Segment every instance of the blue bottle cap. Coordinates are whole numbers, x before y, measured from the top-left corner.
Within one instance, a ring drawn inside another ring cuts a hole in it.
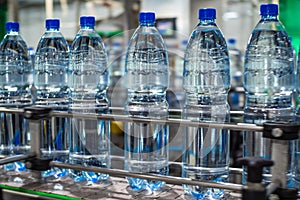
[[[216,9],[214,8],[201,8],[200,10],[199,8],[198,17],[201,20],[209,20],[216,19]]]
[[[12,31],[19,32],[19,23],[17,22],[7,22],[6,25],[6,31],[7,33]]]
[[[266,16],[268,15],[273,16],[277,16],[278,14],[278,5],[276,4],[261,4],[260,9],[260,13],[262,16]]]
[[[93,26],[91,27],[95,26],[95,17],[93,16],[81,16],[80,19],[80,26]]]
[[[60,20],[58,19],[46,19],[46,29],[51,29],[49,28],[55,29],[59,29],[60,25]]]
[[[142,24],[153,24],[155,21],[155,13],[153,12],[140,12],[139,17],[139,22]]]
[[[228,41],[229,44],[235,44],[236,43],[236,39],[232,38],[229,38]]]

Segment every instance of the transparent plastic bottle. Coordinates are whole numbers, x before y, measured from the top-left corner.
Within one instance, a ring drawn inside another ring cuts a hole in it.
[[[229,121],[229,106],[227,102],[227,97],[230,86],[230,78],[229,59],[226,41],[222,33],[215,23],[216,11],[214,8],[203,8],[199,10],[199,16],[200,22],[193,31],[187,45],[184,58],[183,87],[186,93],[186,100],[183,112],[183,118],[191,121],[214,122],[223,123]],[[229,174],[229,130],[210,128],[186,127],[183,136],[183,169],[182,176],[185,178],[190,178],[194,180],[198,180],[215,182],[227,182]],[[186,195],[192,196],[197,199],[218,199],[224,196],[224,190],[187,185],[183,185],[184,190]]]
[[[231,83],[231,87],[234,87],[243,86],[243,79],[242,74],[243,76],[242,63],[242,55],[241,51],[237,48],[236,44],[236,40],[234,38],[230,38],[229,40],[228,38],[228,49],[230,61],[230,71]]]
[[[95,23],[95,17],[91,16],[80,16],[80,30],[76,35],[71,46],[71,55],[70,64],[72,72],[70,82],[70,86],[72,93],[71,98],[70,111],[75,114],[81,114],[85,113],[92,114],[99,114],[108,113],[109,107],[109,103],[106,97],[106,91],[108,83],[107,54],[102,39],[94,29]],[[92,166],[110,168],[110,121],[94,119],[86,119],[73,117],[71,123],[71,134],[70,159],[70,163],[75,164],[79,164],[85,166]],[[85,180],[94,183],[108,178],[108,174],[103,174],[84,171],[75,171],[71,170],[71,175],[75,181]]]
[[[293,187],[299,188],[298,189],[299,191],[300,187],[300,140],[298,137],[298,140],[294,143],[296,143],[295,146],[293,154],[293,161],[292,159],[294,165],[293,172],[292,170],[293,176]],[[297,116],[298,119],[297,119],[299,123],[299,116]]]
[[[230,73],[231,81],[230,79],[231,84],[231,88],[229,94],[229,103],[231,110],[243,110],[244,106],[244,98],[243,83],[243,79],[242,58],[242,54],[240,50],[236,47],[236,41],[234,38],[230,38],[229,40],[228,38],[228,48],[230,63]]]
[[[68,111],[69,103],[70,91],[68,87],[69,67],[69,50],[68,45],[64,37],[60,31],[60,19],[46,19],[46,30],[40,40],[36,49],[34,71],[34,85],[36,92],[34,99],[34,104],[43,107],[50,107],[55,111]],[[56,161],[67,162],[69,154],[69,133],[70,125],[69,118],[61,117],[54,117],[56,118],[46,119],[41,121],[42,146],[41,149],[43,157],[51,158]],[[55,177],[61,177],[66,175],[67,170],[63,169],[54,168],[43,172],[44,177],[54,176]]]
[[[0,45],[0,106],[12,109],[20,109],[32,105],[32,99],[30,91],[31,83],[30,78],[32,75],[32,68],[27,49],[27,44],[23,39],[19,32],[19,22],[6,22],[6,34]],[[22,115],[11,113],[0,113],[0,126],[1,124],[0,134],[1,154],[8,155],[23,154],[29,152],[30,148],[30,136],[28,122]],[[22,162],[17,162],[17,163],[5,165],[3,169],[9,170],[24,171],[26,168]]]
[[[296,101],[295,103],[296,105],[295,114],[297,123],[300,124],[300,46],[296,43],[300,41],[296,36],[296,40],[295,42],[295,37],[291,37],[293,38],[294,48],[296,52],[297,52],[298,49],[298,53],[294,53],[296,56],[295,60],[297,60],[296,67],[296,81],[295,79],[296,87],[295,97]],[[293,154],[292,163],[294,164],[293,173],[294,186],[298,188],[298,193],[300,193],[300,134],[299,137],[297,141],[295,142],[295,146]],[[287,1],[287,2],[282,2],[283,5],[280,6],[282,6],[286,3],[285,12],[286,18],[291,17],[293,17],[288,15],[288,13],[289,13],[287,8],[289,7],[290,10],[295,9],[294,5],[291,1]],[[289,19],[291,20],[284,19],[286,25],[286,23],[290,23],[289,28],[293,27],[292,24],[293,26],[292,18]],[[300,13],[293,13],[296,14],[300,14]],[[299,33],[297,30],[297,34]],[[291,30],[289,33],[290,34]]]
[[[109,53],[110,67],[110,75],[111,77],[115,76],[118,77],[123,75],[124,69],[120,68],[122,67],[122,55],[123,51],[122,44],[119,42],[113,42],[110,49]]]
[[[250,37],[245,54],[244,73],[244,86],[246,98],[244,113],[244,119],[245,123],[262,124],[265,122],[294,122],[294,109],[292,103],[292,95],[294,88],[294,66],[293,49],[287,33],[278,18],[278,5],[274,4],[261,4],[260,9],[261,18],[254,29]],[[243,138],[244,142],[243,146],[244,156],[252,156],[270,159],[273,141],[268,138],[264,138],[260,132],[249,133],[245,132]],[[267,168],[265,176],[270,172]],[[269,180],[265,177],[265,181]]]
[[[154,25],[155,21],[155,13],[149,12],[140,12],[139,19],[140,24],[133,35],[129,43],[126,56],[125,70],[128,93],[128,98],[125,107],[125,111],[129,116],[143,118],[154,118],[163,119],[167,117],[168,113],[168,105],[166,99],[166,92],[169,82],[169,68],[168,57],[166,47],[162,37]],[[168,175],[168,138],[169,134],[167,124],[143,123],[129,122],[125,124],[125,136],[124,140],[125,144],[125,169],[131,172],[136,172],[151,173],[163,175]],[[127,178],[130,186],[133,190],[149,189],[156,190],[160,189],[164,182],[156,181],[148,181],[143,179],[133,178]]]

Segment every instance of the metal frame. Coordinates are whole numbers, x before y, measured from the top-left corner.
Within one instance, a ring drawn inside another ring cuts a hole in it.
[[[170,117],[166,119],[142,118],[132,117],[127,115],[115,114],[85,114],[51,111],[48,117],[70,117],[107,120],[120,121],[130,121],[144,123],[156,123],[173,125],[171,124],[178,124],[181,126],[190,126],[212,128],[219,128],[240,131],[264,132],[264,127],[252,124],[248,124],[240,123],[236,124],[232,123],[222,123],[193,121],[175,118]],[[240,184],[230,183],[216,183],[205,181],[193,180],[185,178],[172,176],[167,176],[152,174],[146,174],[129,172],[124,170],[103,168],[88,166],[88,167],[79,165],[62,163],[51,161],[50,164],[51,167],[67,168],[68,169],[89,171],[93,172],[109,174],[113,177],[123,177],[121,178],[132,177],[153,180],[165,182],[169,184],[178,185],[186,184],[204,187],[210,187],[228,190],[234,192],[242,193],[248,187]],[[30,159],[40,155],[38,151],[37,152],[33,152],[26,155],[21,155],[7,158],[0,160],[0,164],[4,164],[17,161]],[[0,112],[24,114],[25,118],[27,114],[29,117],[32,113],[28,110],[25,111],[21,109],[8,109],[0,107]],[[267,194],[271,194],[275,189],[279,187],[279,184],[272,183],[266,186]],[[179,116],[182,110],[169,110],[170,116],[175,115]],[[123,113],[123,108],[109,108],[114,113]],[[242,169],[230,169],[231,174],[233,173],[242,174]],[[31,126],[35,124],[39,124],[39,120],[30,120]],[[231,115],[241,115],[242,117],[243,112],[231,112]],[[182,165],[176,162],[171,162],[168,164],[173,164]],[[34,150],[38,149],[38,145],[34,144]],[[123,159],[123,158],[116,156],[112,156],[116,159]],[[37,170],[33,173],[39,173]],[[33,127],[38,128],[38,125]],[[299,193],[297,197],[300,197]]]

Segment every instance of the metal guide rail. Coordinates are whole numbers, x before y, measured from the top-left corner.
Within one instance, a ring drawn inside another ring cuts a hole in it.
[[[52,111],[48,117],[64,117],[88,119],[100,119],[104,120],[123,121],[128,122],[128,121],[144,123],[149,123],[170,124],[179,124],[182,126],[194,126],[226,129],[240,131],[249,131],[262,132],[264,127],[253,124],[240,123],[236,124],[230,123],[226,123],[204,122],[194,121],[169,117],[168,119],[143,118],[133,117],[125,115],[117,114],[103,114],[73,113],[66,112]],[[8,109],[0,107],[0,112],[15,113],[27,115],[31,115],[30,111],[25,111],[25,114],[23,109]],[[170,109],[169,112],[170,115],[176,115],[181,114],[181,111],[177,109]],[[122,108],[111,108],[112,113],[118,113],[122,112]],[[232,111],[231,114],[234,115],[242,115],[242,112]]]
[[[117,121],[146,123],[175,124],[182,126],[190,126],[212,128],[220,128],[238,131],[261,132],[268,134],[273,138],[287,140],[291,139],[290,136],[286,138],[284,133],[290,130],[290,124],[283,123],[275,124],[276,125],[269,124],[262,126],[252,124],[236,123],[221,123],[192,121],[181,119],[174,117],[170,117],[166,119],[140,118],[132,117],[121,114],[123,111],[119,108],[111,108],[111,114],[83,114],[64,112],[51,111],[48,107],[45,113],[42,107],[31,107],[33,108],[19,109],[12,109],[0,108],[0,112],[24,114],[27,119],[31,119],[29,123],[37,123],[41,118],[56,117],[71,117],[91,119],[97,119]],[[150,174],[134,173],[119,169],[111,169],[95,167],[87,167],[79,165],[69,164],[51,161],[47,164],[51,167],[56,167],[68,169],[89,171],[108,174],[111,176],[111,180],[122,178],[123,182],[127,181],[123,178],[132,177],[158,181],[163,181],[167,183],[166,188],[177,188],[183,184],[193,185],[203,187],[208,187],[224,189],[230,193],[235,194],[233,199],[252,199],[251,195],[255,195],[258,193],[265,197],[270,195],[277,191],[281,184],[275,181],[270,184],[266,187],[260,183],[252,183],[248,181],[248,185],[244,185],[233,183],[214,183],[206,181],[196,181],[184,178],[172,176],[166,176]],[[31,169],[32,165],[29,160],[31,160],[39,157],[39,145],[35,144],[31,144],[32,148],[32,152],[25,155],[14,156],[5,158],[0,160],[0,165],[18,161],[25,161],[27,168]],[[253,170],[261,169],[266,166],[271,166],[272,163],[259,159],[250,160],[244,159],[243,164],[247,166],[250,171],[251,164],[255,163]],[[176,116],[180,115],[181,110],[169,110],[170,116]],[[182,188],[175,198],[173,195],[170,199],[175,199],[183,197],[183,191]],[[159,196],[148,195],[150,199],[167,199]],[[231,169],[231,173],[236,173],[241,175],[241,169]],[[296,133],[291,134],[295,140],[295,135],[298,135],[299,125],[295,125],[297,129]],[[231,112],[232,115],[237,115],[241,116],[243,112]],[[41,174],[35,170],[32,170],[32,173]],[[256,199],[256,200],[265,199],[263,198],[259,198],[259,194]],[[114,182],[113,180],[112,185],[119,184]],[[296,198],[300,197],[296,192]],[[232,196],[227,198],[228,199],[232,199]],[[180,165],[178,162],[174,164]],[[132,196],[129,198],[137,198]],[[111,198],[115,200],[119,198]],[[5,191],[10,191],[5,188]],[[34,176],[39,178],[41,176]],[[82,195],[77,197],[83,197]],[[292,129],[295,130],[294,126]]]

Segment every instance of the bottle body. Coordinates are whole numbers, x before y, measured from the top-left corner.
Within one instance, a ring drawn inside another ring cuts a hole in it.
[[[32,83],[32,68],[29,56],[27,50],[27,45],[21,36],[18,31],[11,31],[6,34],[0,45],[0,103],[1,107],[12,109],[20,109],[32,105],[32,99],[30,91],[30,87]],[[30,151],[30,136],[28,122],[22,115],[14,113],[0,113],[1,135],[1,139],[0,143],[2,147],[1,152],[2,155],[24,154]],[[11,170],[24,171],[26,168],[22,162],[17,162],[19,163],[10,164],[3,166],[7,170]]]
[[[185,152],[183,154],[183,167],[182,176],[185,178],[189,178],[193,180],[197,180],[215,182],[229,182],[229,168],[230,150],[229,152],[230,138],[229,131],[224,129],[210,128],[186,127],[183,136],[183,148]],[[224,101],[224,104],[214,105],[185,105],[183,116],[184,119],[209,123],[210,122],[222,123],[229,122],[229,105]],[[223,197],[225,193],[225,191],[221,189],[202,187],[189,185],[183,185],[184,193],[197,199],[204,199],[208,198],[213,199],[219,199]]]
[[[300,75],[300,59],[299,53],[300,51],[298,50],[297,60],[296,67],[296,81],[295,79],[296,85],[296,95],[297,93],[296,100],[295,117],[296,123],[300,123],[300,106],[298,102],[299,102],[300,98],[300,79],[299,81]],[[299,163],[300,157],[300,142],[299,140],[295,142],[295,147],[293,155],[293,159],[292,161],[294,164],[293,176],[295,181],[295,185],[296,185],[298,189],[300,186],[300,166],[296,163]]]
[[[245,97],[244,99],[243,84],[243,79],[242,58],[242,54],[240,50],[236,47],[235,43],[235,39],[232,38],[228,40],[228,49],[230,61],[230,73],[231,81],[230,79],[231,84],[231,88],[229,94],[229,103],[232,111],[233,110],[242,110],[244,107],[244,103]]]
[[[142,25],[137,28],[130,41],[126,57],[125,71],[128,94],[128,98],[125,107],[125,112],[130,116],[142,118],[152,118],[165,119],[168,115],[168,105],[166,99],[166,92],[169,82],[169,69],[167,51],[162,37],[154,26],[144,26]],[[169,135],[168,126],[164,124],[147,123],[125,122],[125,169],[132,172],[137,172],[152,173],[164,175],[168,175],[168,139]],[[158,181],[149,181],[141,179],[128,177],[127,179],[132,189],[137,190],[148,188],[152,190],[158,190],[165,183]]]
[[[292,174],[291,174],[293,178],[293,182],[289,182],[291,183],[293,187],[299,188],[300,186],[300,168],[299,164],[300,156],[300,144],[299,140],[296,140],[294,144],[291,142],[292,144],[290,146],[294,145],[293,153],[292,156],[293,156],[291,161],[292,163]],[[299,123],[299,116],[297,116],[296,121],[297,119],[297,123]]]
[[[108,85],[107,55],[101,37],[91,28],[82,28],[77,34],[72,44],[71,57],[71,72],[70,86],[72,93],[71,98],[70,111],[75,114],[104,114],[109,112],[109,103],[106,97],[106,89]],[[106,120],[98,120],[95,115],[95,119],[85,119],[73,117],[71,123],[71,134],[70,159],[70,163],[75,164],[79,164],[85,166],[92,166],[110,168],[110,123]],[[71,175],[75,181],[79,181],[84,180],[94,182],[107,179],[109,175],[84,171],[78,171],[70,170]]]
[[[230,86],[230,73],[228,52],[226,42],[220,30],[215,23],[213,19],[205,20],[201,20],[192,33],[187,46],[184,59],[183,86],[186,93],[186,100],[183,112],[183,118],[193,121],[214,122],[222,123],[229,122],[229,106],[227,102],[227,97]],[[229,174],[229,131],[221,129],[211,128],[185,127],[185,131],[183,135],[183,169],[182,176],[185,178],[191,178],[194,180],[203,180],[215,182],[227,182]],[[224,196],[224,190],[218,189],[206,188],[188,185],[184,185],[183,187],[186,194],[194,197],[198,199],[204,199],[209,198],[218,199]]]
[[[168,143],[169,131],[168,126],[164,124],[128,122],[129,123],[125,123],[125,129],[126,133],[125,138],[125,169],[131,172],[152,173],[162,175],[168,175]],[[168,114],[168,105],[166,101],[152,103],[146,102],[131,102],[125,106],[125,110],[131,117],[146,118],[151,118],[166,119]],[[140,190],[144,189],[159,190],[164,184],[164,182],[158,181],[152,181],[136,178],[127,177],[128,183],[133,190]]]
[[[35,62],[35,68],[34,85],[36,92],[34,99],[35,105],[41,106],[50,107],[55,111],[68,111],[69,103],[69,90],[68,86],[69,70],[69,51],[67,43],[65,39],[60,32],[61,31],[54,29],[56,30],[47,30],[41,38],[36,49]],[[42,145],[41,149],[43,157],[51,158],[56,161],[65,162],[68,160],[69,150],[69,135],[70,123],[68,118],[62,117],[56,117],[54,118],[41,120]],[[52,175],[60,177],[66,175],[66,169],[52,169],[47,171],[43,172],[43,176],[47,177]]]
[[[262,124],[265,122],[294,122],[294,111],[292,103],[292,93],[294,89],[294,70],[293,49],[287,34],[282,25],[278,20],[276,16],[263,16],[253,31],[250,37],[245,54],[244,85],[246,99],[244,111],[244,121],[247,123]],[[245,132],[243,142],[244,156],[253,156],[258,157],[271,158],[271,153],[273,141],[270,139],[262,137],[262,133],[249,133]],[[264,181],[270,181],[266,178],[270,171],[266,168]],[[291,169],[291,158],[289,160],[288,175]],[[291,149],[294,143],[292,140],[289,148]],[[289,149],[289,156],[291,154]]]

